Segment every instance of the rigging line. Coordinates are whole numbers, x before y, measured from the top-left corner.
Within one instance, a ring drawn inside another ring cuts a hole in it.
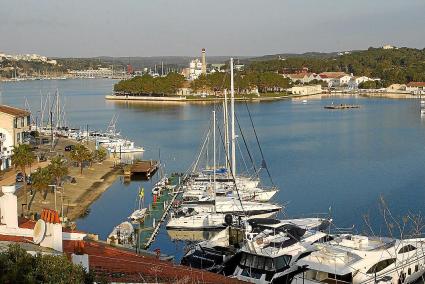
[[[247,140],[246,142],[245,135],[243,133],[241,126],[239,122],[238,116],[235,114],[236,121],[244,143],[246,149],[252,165],[254,169],[254,171],[258,178],[258,175],[254,160],[248,147]]]
[[[257,133],[254,125],[252,117],[247,104],[247,101],[245,101],[245,105],[248,113],[253,130],[254,133],[256,138],[257,144],[259,148],[262,158],[262,163],[264,163],[267,172],[270,180],[273,186],[275,186],[274,182],[273,181],[272,177],[270,173],[267,165],[266,164],[264,155],[261,147]]]
[[[237,186],[236,179],[236,178],[232,170],[232,168],[229,169],[229,170],[232,177],[236,192],[237,192],[238,199],[240,203],[243,214],[247,217],[246,212],[243,206],[242,200]],[[222,143],[223,147],[225,145],[222,133],[220,127],[218,126],[217,128],[219,132],[220,139]],[[226,156],[227,163],[230,164],[230,161],[228,156],[226,152],[225,158]]]
[[[193,173],[195,171],[199,162],[200,158],[202,155],[203,150],[206,144],[208,139],[206,138],[209,136],[211,128],[211,123],[207,124],[209,125],[206,131],[205,132],[205,138],[203,143],[201,143],[199,153],[197,158],[187,170],[186,173],[190,172],[191,168]]]
[[[238,147],[243,163],[247,172],[249,172],[249,170],[246,162],[242,153],[242,152],[239,141],[236,141],[236,143]]]

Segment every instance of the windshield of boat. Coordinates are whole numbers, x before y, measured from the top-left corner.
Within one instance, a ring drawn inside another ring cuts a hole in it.
[[[288,255],[284,255],[273,258],[265,256],[255,255],[247,253],[242,253],[240,263],[241,266],[249,267],[254,269],[270,271],[275,271],[283,269],[289,266],[292,257]]]

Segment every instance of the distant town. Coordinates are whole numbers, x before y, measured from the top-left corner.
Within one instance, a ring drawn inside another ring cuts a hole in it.
[[[415,60],[415,69],[406,64],[419,56],[425,58],[425,52],[421,50],[384,45],[378,48],[372,48],[362,51],[344,51],[330,54],[300,55],[281,55],[252,58],[235,59],[234,68],[237,75],[235,81],[237,94],[244,96],[259,97],[263,95],[281,97],[289,94],[296,95],[312,95],[333,92],[360,92],[411,95],[420,95],[425,93],[424,63]],[[228,61],[208,63],[206,49],[202,49],[199,58],[192,58],[185,66],[183,62],[170,64],[163,61],[133,66],[130,57],[126,65],[123,60],[116,60],[110,58],[74,59],[51,58],[35,54],[23,54],[13,55],[0,53],[0,81],[42,80],[51,79],[73,79],[77,78],[92,79],[106,78],[124,80],[115,86],[114,94],[106,98],[113,99],[140,99],[147,97],[211,98],[222,97],[224,89],[229,89],[227,78],[229,66]],[[140,84],[145,85],[147,81],[162,78],[160,83],[156,83],[154,89],[136,89],[130,86],[138,79]],[[172,73],[180,76],[168,77]]]

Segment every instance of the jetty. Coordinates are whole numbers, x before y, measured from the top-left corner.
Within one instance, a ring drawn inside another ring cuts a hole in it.
[[[172,208],[175,201],[180,195],[182,191],[182,185],[177,177],[171,177],[170,179],[172,180],[171,184],[166,186],[162,192],[158,197],[154,199],[153,203],[149,205],[148,213],[143,222],[139,223],[138,230],[138,237],[136,250],[147,249],[151,246],[160,230],[162,224],[166,219],[168,215]]]
[[[131,165],[129,169],[124,171],[124,176],[141,175],[146,179],[150,179],[151,176],[154,175],[157,170],[159,166],[159,162],[157,161],[152,160],[149,160],[145,161],[138,161]]]
[[[359,105],[343,104],[338,104],[340,105],[334,104],[336,105],[332,104],[331,105],[327,105],[323,107],[326,109],[331,109],[335,110],[346,109],[357,109],[361,107]]]

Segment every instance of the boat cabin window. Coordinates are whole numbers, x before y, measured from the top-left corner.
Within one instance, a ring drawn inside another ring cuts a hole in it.
[[[289,264],[291,260],[291,256],[287,255],[282,255],[284,256],[281,256],[274,258],[274,265],[276,270],[278,270],[286,267],[290,265]]]
[[[413,246],[409,244],[410,245],[407,245],[401,248],[398,253],[400,254],[408,252],[415,250],[417,249]]]
[[[370,274],[376,273],[384,269],[394,263],[397,260],[394,258],[389,259],[383,260],[379,262],[374,265],[365,273]]]
[[[241,259],[239,263],[241,266],[248,267],[254,269],[270,271],[275,271],[281,269],[282,269],[288,266],[291,260],[291,256],[286,255],[274,258],[273,259],[269,257],[254,255],[246,253],[241,254]]]

